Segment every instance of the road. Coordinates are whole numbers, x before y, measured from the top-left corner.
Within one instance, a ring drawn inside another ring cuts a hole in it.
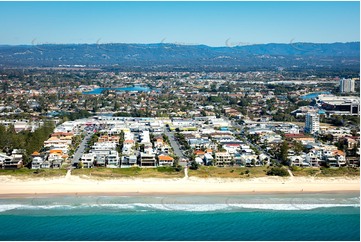
[[[187,162],[181,162],[181,160],[185,158],[180,148],[179,143],[175,140],[174,133],[172,131],[168,131],[167,127],[166,129],[165,127],[164,133],[168,136],[170,143],[171,146],[173,150],[175,155],[179,157],[180,162],[178,163],[182,166],[186,166],[187,164]]]
[[[71,164],[73,165],[75,163],[79,163],[79,159],[81,158],[84,153],[84,152],[88,139],[90,139],[93,133],[90,132],[86,134],[86,135],[80,144],[79,144],[78,148],[73,156],[73,159]]]

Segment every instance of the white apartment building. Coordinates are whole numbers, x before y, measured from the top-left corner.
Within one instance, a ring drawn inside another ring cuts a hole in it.
[[[355,92],[355,81],[352,79],[344,79],[344,78],[340,80],[340,92],[343,93]]]
[[[307,113],[306,117],[305,126],[305,132],[308,133],[313,134],[318,133],[320,129],[319,120],[319,115],[316,113]]]

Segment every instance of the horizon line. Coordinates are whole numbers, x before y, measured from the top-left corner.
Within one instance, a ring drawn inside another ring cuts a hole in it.
[[[360,43],[360,40],[356,41],[350,41],[344,42],[340,41],[332,42],[293,42],[292,40],[289,42],[280,42],[258,43],[237,42],[233,42],[229,45],[227,44],[227,40],[225,45],[218,45],[216,46],[199,43],[174,42],[170,42],[144,43],[140,43],[132,42],[134,43],[119,42],[97,43],[98,42],[92,43],[51,43],[43,42],[45,43],[19,44],[0,44],[0,46],[13,46],[11,47],[20,46],[35,46],[58,45],[122,45],[120,44],[127,45],[166,45],[189,46],[205,46],[213,48],[222,47],[226,47],[230,48],[246,46],[264,45],[275,44],[289,45],[296,44],[343,44],[356,43]]]

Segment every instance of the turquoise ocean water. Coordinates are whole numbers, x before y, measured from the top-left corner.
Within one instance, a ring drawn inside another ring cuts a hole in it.
[[[78,196],[19,198],[12,198],[0,199],[0,240],[123,240],[127,241],[138,240],[273,240],[297,240],[336,241],[349,240],[360,241],[360,201],[359,194],[353,193],[346,194],[302,194],[256,195],[178,196],[174,195],[158,196]]]

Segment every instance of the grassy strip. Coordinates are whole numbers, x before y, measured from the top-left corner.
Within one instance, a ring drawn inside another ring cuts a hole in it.
[[[131,168],[107,168],[75,169],[72,171],[72,175],[81,176],[85,176],[103,178],[184,178],[184,171],[177,171],[172,167],[145,168],[133,167]],[[266,177],[271,167],[222,167],[202,166],[197,170],[189,170],[187,174],[191,177],[208,178],[247,178]],[[339,168],[310,168],[292,167],[291,169],[294,176],[299,177],[303,176],[306,177],[310,176],[317,177],[353,177],[360,176],[360,168],[343,167]],[[43,177],[58,177],[65,176],[67,171],[64,169],[47,169],[33,170],[25,168],[14,170],[0,170],[0,175],[7,175],[30,178]]]
[[[197,170],[189,170],[188,174],[191,176],[202,178],[251,178],[262,177],[267,176],[266,173],[268,169],[265,167],[218,167],[206,166],[202,166]]]
[[[145,168],[134,167],[130,168],[117,168],[113,169],[107,168],[103,168],[81,169],[76,169],[72,171],[72,175],[82,175],[99,177],[128,178],[132,177],[143,178],[180,178],[184,177],[183,171],[178,172],[172,167]]]
[[[351,177],[360,176],[360,168],[347,167],[333,168],[323,168],[325,167],[317,168],[310,168],[292,167],[291,170],[294,176],[304,176],[325,177],[343,177],[341,176],[347,177]]]
[[[65,176],[67,171],[64,169],[44,169],[34,170],[26,168],[21,168],[23,169],[9,170],[4,170],[0,169],[0,175],[9,175],[13,176],[30,178],[33,177],[58,177]]]

